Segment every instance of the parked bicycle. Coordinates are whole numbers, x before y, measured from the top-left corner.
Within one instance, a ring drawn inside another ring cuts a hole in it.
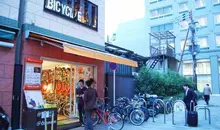
[[[92,112],[92,116],[91,118],[93,122],[93,125],[96,125],[101,119],[103,123],[108,125],[109,128],[115,130],[121,130],[124,126],[124,119],[122,118],[120,113],[116,112],[112,112],[108,111],[110,110],[108,105],[105,106],[105,104],[100,104],[99,107]],[[85,115],[84,118],[83,122],[85,125]]]

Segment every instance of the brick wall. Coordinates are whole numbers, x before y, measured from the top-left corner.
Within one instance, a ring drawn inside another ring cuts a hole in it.
[[[14,64],[15,48],[9,49],[11,48],[0,47],[0,106],[2,106],[10,116],[11,114],[12,96],[13,77]],[[15,41],[11,41],[0,39],[0,41],[11,42],[15,43]]]
[[[29,40],[28,39],[24,41],[24,48],[22,56],[23,58],[22,57],[23,61],[26,57],[39,58],[43,57],[56,59],[66,61],[76,62],[85,64],[89,64],[96,65],[97,67],[97,89],[99,97],[104,97],[104,62],[102,61],[97,60],[80,56],[75,55],[66,53],[63,52],[63,49],[61,49],[45,43],[44,43],[42,47],[39,41]],[[24,64],[24,61],[23,62]]]

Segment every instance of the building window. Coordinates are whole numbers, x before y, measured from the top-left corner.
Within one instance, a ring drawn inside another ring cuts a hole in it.
[[[157,3],[158,2],[165,1],[167,0],[149,0],[150,2],[150,4]]]
[[[206,4],[205,0],[195,0],[195,7],[198,8],[202,8],[206,6]]]
[[[218,46],[219,48],[220,44],[220,35],[217,35],[216,38],[216,46]]]
[[[217,14],[213,17],[215,17],[215,22],[216,26],[218,24],[220,24],[220,13],[218,14]]]
[[[183,51],[183,47],[184,47],[185,40],[181,40],[180,44],[181,46],[181,51]],[[187,40],[186,43],[185,50],[189,50],[189,44],[190,40]]]
[[[199,26],[202,27],[206,27],[208,24],[207,17],[200,17],[196,20],[199,22]]]
[[[209,46],[208,45],[208,41],[207,37],[201,37],[203,38],[199,38],[198,41],[198,45],[200,45],[200,48],[208,48]]]
[[[159,32],[168,31],[172,31],[173,29],[173,23],[169,23],[165,24],[154,26],[151,27],[151,32]]]
[[[197,76],[197,83],[198,89],[201,93],[202,92],[205,85],[205,84],[209,83],[211,87],[211,78],[210,61],[208,60],[201,60],[197,61],[197,66],[196,70]],[[191,61],[189,62],[184,62],[183,65],[183,75],[187,77],[192,77],[193,73],[193,65]]]
[[[211,0],[213,1],[213,5],[220,4],[220,0]]]
[[[151,17],[152,18],[162,17],[168,15],[172,14],[172,6],[166,6],[168,7],[158,8],[160,9],[155,9],[150,11]]]
[[[188,2],[182,2],[184,3],[180,3],[179,6],[179,12],[187,11],[188,9]]]
[[[182,21],[179,23],[180,25],[181,30],[185,30],[188,29],[189,25],[189,21]]]

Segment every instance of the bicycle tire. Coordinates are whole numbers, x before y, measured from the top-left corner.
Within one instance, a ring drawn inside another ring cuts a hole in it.
[[[157,112],[156,108],[154,109],[153,110],[153,106],[152,106],[148,108],[150,118],[151,117],[158,115],[157,114]]]
[[[139,126],[144,123],[145,119],[145,115],[143,111],[142,110],[137,108],[138,109],[135,109],[131,112],[130,117],[131,118],[129,118],[131,123],[136,126]]]
[[[170,102],[169,101],[166,105],[166,114],[170,114],[172,111],[172,103]]]
[[[146,122],[149,118],[150,117],[148,109],[145,107],[141,107],[141,109],[144,113],[145,115],[145,120]]]
[[[110,113],[116,112],[120,114],[122,115],[120,116],[124,115],[123,109],[121,107],[117,106],[113,106],[110,111],[112,112]]]
[[[109,114],[108,117],[108,124],[111,129],[116,130],[122,130],[124,126],[124,120],[121,115],[122,114],[115,112],[113,112]]]
[[[101,119],[100,118],[96,111],[95,111],[93,112],[92,113],[92,117],[91,118],[93,122],[93,126],[97,125],[98,123],[98,121],[99,123]],[[83,125],[85,125],[86,116],[84,114],[83,116],[83,123],[82,121]]]

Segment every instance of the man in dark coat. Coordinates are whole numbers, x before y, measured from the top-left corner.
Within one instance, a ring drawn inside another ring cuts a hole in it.
[[[188,111],[193,110],[194,104],[195,104],[195,107],[197,105],[196,98],[197,96],[194,91],[190,88],[189,89],[189,85],[188,84],[184,84],[183,87],[185,91],[184,95],[184,99],[183,100],[186,105],[186,107]],[[191,108],[190,109],[190,104],[191,104]],[[194,102],[194,103],[190,103],[193,102]]]
[[[79,80],[79,86],[81,87],[77,88],[76,92],[76,96],[78,99],[78,107],[79,117],[80,123],[83,123],[83,119],[84,109],[84,102],[83,98],[85,90],[87,89],[84,85],[84,80],[80,79],[82,80]]]

